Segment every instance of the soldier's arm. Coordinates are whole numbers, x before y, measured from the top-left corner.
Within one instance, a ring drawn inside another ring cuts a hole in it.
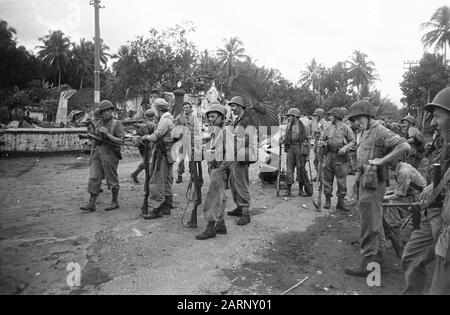
[[[143,141],[157,142],[160,139],[169,131],[170,127],[170,121],[166,119],[162,119],[158,125],[157,129],[155,130],[153,134],[144,136],[143,139]]]
[[[387,129],[385,129],[384,133],[378,136],[383,137],[384,143],[383,143],[386,148],[394,148],[391,152],[382,158],[377,158],[368,162],[371,164],[374,165],[384,165],[398,158],[408,152],[412,147],[407,143],[405,139]]]
[[[112,133],[107,133],[106,136],[107,140],[115,144],[121,145],[122,143],[123,145],[125,135],[123,127],[121,123],[119,121],[117,124],[116,122],[115,131],[114,129]]]
[[[356,145],[356,139],[354,134],[350,127],[347,125],[345,125],[346,132],[346,136],[345,136],[348,143],[341,149],[345,152],[346,152],[350,149]]]

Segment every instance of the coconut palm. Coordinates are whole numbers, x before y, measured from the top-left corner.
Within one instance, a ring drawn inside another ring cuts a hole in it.
[[[65,68],[70,62],[69,56],[71,44],[70,39],[64,35],[63,31],[57,31],[51,32],[45,36],[38,39],[43,42],[43,46],[38,46],[39,50],[38,55],[39,58],[57,70],[58,74],[58,85],[61,86],[61,75]]]
[[[222,65],[223,68],[226,72],[228,79],[229,79],[236,75],[234,66],[237,61],[242,61],[247,57],[245,54],[245,49],[241,46],[243,46],[243,42],[236,37],[231,37],[228,42],[225,39],[225,47],[218,49],[217,54],[219,61]]]
[[[93,44],[90,42],[86,42],[84,38],[80,40],[80,45],[74,44],[73,52],[73,61],[75,68],[76,73],[80,78],[80,89],[84,88],[83,87],[84,78],[94,73],[94,57],[92,48]]]
[[[324,66],[319,63],[313,58],[310,63],[305,65],[307,70],[301,72],[300,80],[299,82],[303,87],[312,88],[312,92],[318,96],[319,100],[321,99],[321,84],[323,75],[325,70]]]
[[[447,48],[450,44],[450,6],[444,6],[439,8],[432,16],[429,22],[426,22],[421,25],[422,29],[432,29],[424,34],[422,38],[422,43],[425,49],[435,46],[435,52],[438,53],[439,51],[443,53],[444,58],[443,59],[445,65],[446,61]]]
[[[347,61],[348,65],[348,72],[351,83],[357,90],[358,101],[360,99],[364,91],[368,91],[370,86],[377,78],[375,71],[375,64],[371,61],[367,60],[368,56],[360,51],[355,50],[351,59]]]

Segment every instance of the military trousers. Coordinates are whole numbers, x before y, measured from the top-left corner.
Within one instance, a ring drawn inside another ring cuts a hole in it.
[[[427,210],[429,216],[422,219],[420,230],[413,231],[413,232],[407,244],[404,249],[401,262],[404,273],[405,285],[404,294],[423,294],[426,282],[427,274],[427,266],[435,260],[435,247],[442,225],[442,220],[440,214],[440,209]]]
[[[433,275],[432,282],[430,290],[430,295],[450,295],[450,262],[445,260],[445,258],[440,256],[436,256],[435,263],[434,273]]]
[[[408,216],[409,215],[409,211],[401,207],[394,207],[390,208],[385,208],[384,211],[384,217],[387,223],[392,227],[396,228],[401,227],[403,222],[402,220]],[[415,200],[414,196],[406,196],[398,198],[392,201],[392,203],[413,203]]]
[[[227,180],[231,189],[234,201],[238,208],[242,209],[243,214],[248,215],[249,213],[250,202],[249,183],[249,164],[244,162],[238,162],[222,162],[218,168],[211,169],[210,174],[210,183],[203,205],[204,217],[207,222],[217,222],[223,219],[227,200],[226,194]]]
[[[157,211],[165,203],[171,206],[172,204],[173,173],[173,163],[168,163],[166,156],[162,151],[155,149],[152,156],[152,161],[150,165],[150,173],[149,192],[150,190],[149,199],[149,203],[150,211]]]
[[[299,183],[299,187],[310,185],[310,183],[305,166],[306,164],[306,160],[307,156],[301,154],[301,145],[290,145],[288,149],[287,155],[287,159],[286,164],[287,164],[286,185],[293,185],[295,181],[294,177],[295,169],[297,172],[297,176],[296,178]]]
[[[358,207],[360,215],[361,235],[360,240],[361,238],[361,255],[364,257],[371,257],[383,251],[385,244],[385,237],[382,222],[383,210],[381,204],[386,191],[386,183],[378,182],[378,187],[375,189],[368,189],[363,187],[362,180],[359,187],[359,198]]]
[[[90,163],[89,173],[88,192],[94,195],[100,195],[100,188],[102,180],[105,178],[108,189],[120,188],[117,170],[118,169],[119,159],[117,155],[108,147],[103,145],[99,145],[101,146],[97,146],[91,158]]]
[[[323,178],[324,192],[325,196],[331,198],[333,193],[333,186],[334,178],[336,178],[337,184],[337,194],[338,198],[344,198],[347,194],[347,176],[349,171],[348,162],[348,155],[340,155],[337,153],[329,153],[324,156],[323,167]]]

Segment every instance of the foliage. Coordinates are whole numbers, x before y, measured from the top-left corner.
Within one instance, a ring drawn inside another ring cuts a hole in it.
[[[426,49],[435,46],[435,53],[443,52],[443,62],[445,65],[447,54],[447,48],[450,44],[450,6],[444,6],[439,8],[432,16],[429,22],[422,23],[422,29],[429,29],[429,31],[423,35],[422,39],[422,43]]]

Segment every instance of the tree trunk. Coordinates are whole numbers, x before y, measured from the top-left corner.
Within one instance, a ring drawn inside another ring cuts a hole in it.
[[[58,73],[59,71],[58,82],[58,88],[61,84],[61,72],[59,69]]]

